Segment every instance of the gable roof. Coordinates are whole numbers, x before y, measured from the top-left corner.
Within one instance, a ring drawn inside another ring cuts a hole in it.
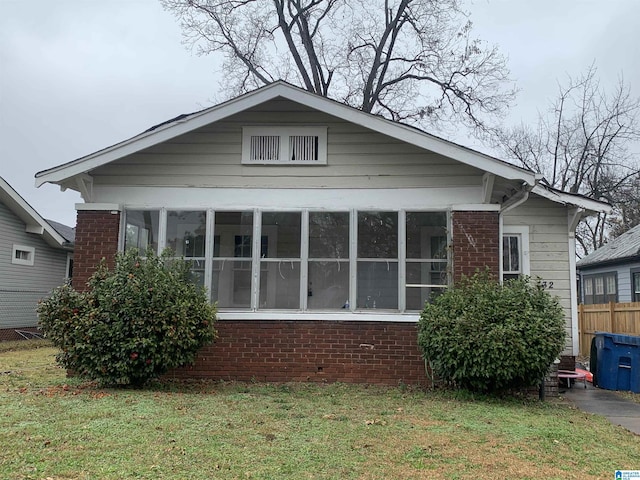
[[[70,227],[61,223],[51,220],[47,219],[46,221],[69,243],[73,244],[75,241],[75,228]]]
[[[220,104],[194,113],[180,115],[170,120],[157,125],[127,140],[72,161],[37,173],[36,178],[36,187],[46,183],[62,184],[73,177],[80,176],[94,169],[129,155],[158,144],[274,99],[282,98],[305,105],[316,110],[365,127],[377,132],[442,155],[509,180],[519,180],[531,186],[542,177],[538,174],[427,133],[414,127],[389,120],[377,115],[370,114],[292,85],[283,81],[278,81]],[[76,189],[73,185],[65,185]]]
[[[617,237],[577,262],[577,267],[595,266],[597,264],[617,263],[635,258],[640,261],[640,224]]]
[[[55,248],[72,249],[72,245],[68,238],[62,235],[48,222],[41,217],[10,185],[0,176],[0,201],[20,219],[26,224],[25,232],[35,234],[42,236],[46,243]]]

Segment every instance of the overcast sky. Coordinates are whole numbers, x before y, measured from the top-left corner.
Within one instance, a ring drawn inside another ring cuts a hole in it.
[[[62,193],[56,185],[34,186],[34,173],[81,157],[130,137],[162,121],[212,105],[222,98],[218,93],[221,76],[218,58],[196,56],[183,45],[179,25],[171,14],[164,11],[156,0],[0,0],[0,175],[45,218],[56,220],[71,226],[75,225],[74,203],[82,201],[77,193],[69,191]],[[510,69],[520,91],[518,101],[508,120],[513,123],[535,122],[538,111],[544,111],[557,92],[557,82],[565,80],[568,73],[576,77],[594,61],[603,84],[613,85],[622,73],[634,96],[640,96],[640,0],[474,0],[466,2],[478,37],[498,46],[509,58]]]

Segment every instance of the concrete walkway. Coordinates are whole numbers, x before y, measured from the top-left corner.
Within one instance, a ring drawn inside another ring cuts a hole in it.
[[[590,413],[598,414],[604,416],[615,425],[619,425],[640,436],[640,404],[625,399],[611,391],[593,387],[589,382],[585,390],[581,382],[575,384],[569,389],[560,388],[560,395],[568,400],[581,410]]]

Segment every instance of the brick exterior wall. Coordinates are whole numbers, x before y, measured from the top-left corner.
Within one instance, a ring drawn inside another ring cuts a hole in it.
[[[201,349],[194,365],[172,371],[168,376],[174,378],[200,378],[226,380],[279,382],[296,381],[362,383],[393,385],[403,384],[414,385],[427,385],[425,366],[417,345],[417,325],[413,323],[307,321],[221,321],[217,322],[218,338],[213,345]]]
[[[467,211],[456,211],[452,213],[453,273],[453,281],[458,281],[463,275],[468,276],[473,274],[478,270],[484,270],[487,266],[494,275],[499,275],[499,212]]]
[[[75,289],[81,291],[86,289],[86,283],[103,257],[107,260],[107,264],[111,267],[114,263],[115,254],[118,248],[118,243],[120,223],[120,213],[107,211],[81,211],[77,211],[77,220],[75,240],[73,276],[72,282]]]

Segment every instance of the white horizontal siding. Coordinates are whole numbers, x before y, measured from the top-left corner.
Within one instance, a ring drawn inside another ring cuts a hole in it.
[[[558,297],[565,314],[567,336],[566,341],[566,353],[570,353],[572,349],[571,300],[571,289],[568,232],[568,220],[566,207],[536,196],[531,195],[528,201],[522,205],[504,214],[503,219],[504,225],[528,225],[530,229],[529,239],[531,278],[539,278],[549,284],[553,281],[553,288],[548,291]]]
[[[35,311],[38,299],[45,297],[54,288],[64,282],[67,260],[67,252],[51,248],[40,236],[25,232],[25,224],[2,203],[0,203],[0,328],[10,328],[32,326],[38,324]],[[13,248],[14,244],[35,248],[34,266],[12,264],[12,258]]]
[[[441,186],[476,186],[482,183],[482,171],[328,115],[313,111],[291,102],[273,101],[254,109],[241,113],[91,171],[95,185],[117,185],[144,186],[148,185],[259,188],[407,188]],[[327,165],[299,166],[291,165],[283,166],[241,165],[242,127],[261,124],[322,125],[328,128],[328,150]]]

